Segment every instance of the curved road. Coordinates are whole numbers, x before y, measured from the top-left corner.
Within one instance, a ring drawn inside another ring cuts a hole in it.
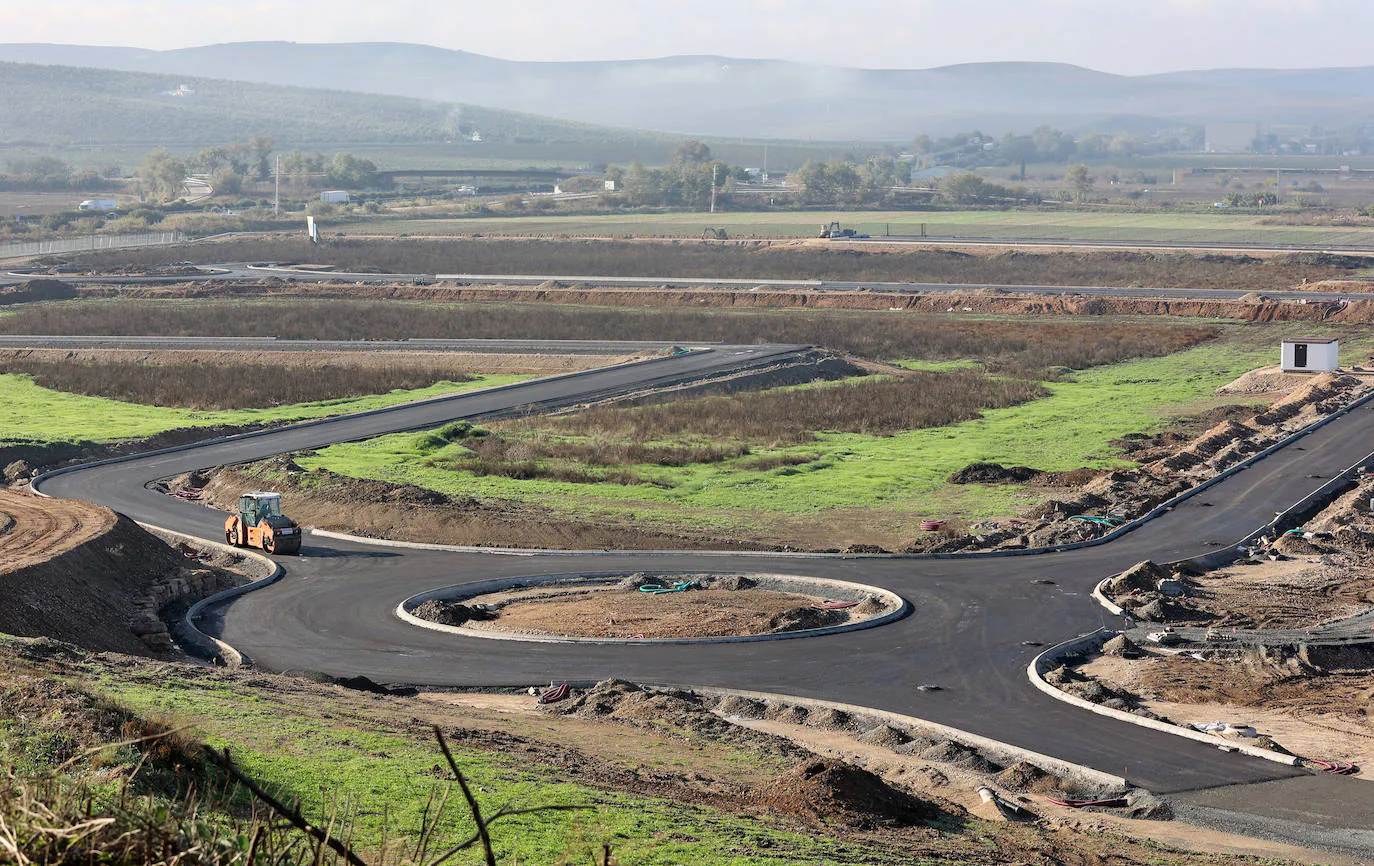
[[[527,556],[394,548],[308,537],[303,557],[282,560],[288,574],[280,583],[230,602],[207,627],[267,668],[368,676],[376,680],[438,686],[519,685],[616,676],[643,682],[740,688],[847,702],[920,717],[1119,775],[1233,827],[1260,816],[1271,836],[1353,852],[1374,850],[1368,816],[1374,813],[1374,784],[1281,766],[1087,713],[1045,696],[1029,686],[1024,669],[1035,652],[1022,641],[1055,642],[1115,621],[1088,597],[1095,582],[1142,559],[1173,560],[1229,545],[1370,452],[1374,404],[1365,405],[1111,544],[1068,552],[1008,557],[803,557],[692,553],[556,553]],[[630,646],[501,642],[455,636],[408,626],[391,613],[400,600],[425,589],[493,577],[581,571],[726,569],[826,576],[877,584],[905,596],[915,613],[891,625],[826,637],[740,644]],[[720,347],[692,353],[273,430],[187,448],[83,467],[35,481],[45,494],[91,499],[146,522],[212,539],[220,537],[223,513],[151,492],[145,483],[178,473],[467,418],[540,410],[659,383],[688,381],[744,365],[773,363],[799,347]],[[941,684],[944,691],[918,692],[924,682]]]

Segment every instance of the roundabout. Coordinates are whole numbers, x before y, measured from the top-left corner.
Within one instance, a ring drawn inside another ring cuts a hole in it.
[[[1374,848],[1366,818],[1374,804],[1374,789],[1358,781],[1311,773],[1083,711],[1033,689],[1025,674],[1039,647],[1122,622],[1090,598],[1095,584],[1141,560],[1171,561],[1206,555],[1235,544],[1340,473],[1368,459],[1374,410],[1366,403],[1303,437],[1302,448],[1283,448],[1209,487],[1208,502],[1182,500],[1107,543],[1068,549],[924,556],[753,554],[664,551],[493,551],[385,544],[306,533],[300,558],[284,560],[285,577],[252,593],[206,605],[198,626],[268,670],[323,673],[436,688],[517,686],[554,682],[584,683],[618,677],[640,683],[777,695],[861,707],[923,721],[1110,774],[1234,825],[1258,817],[1286,838],[1338,831],[1348,851]],[[669,643],[639,639],[571,641],[506,640],[437,630],[397,617],[397,609],[457,586],[487,583],[486,591],[571,574],[786,574],[876,587],[902,598],[918,614],[811,638]],[[692,380],[793,351],[798,347],[715,346],[707,350],[217,440],[61,470],[35,480],[34,487],[49,495],[95,500],[144,522],[206,538],[221,537],[223,513],[169,497],[145,486],[157,478],[392,432],[570,405],[655,382]]]
[[[515,641],[620,644],[658,644],[727,643],[815,637],[883,625],[908,615],[910,608],[900,596],[878,587],[816,577],[755,573],[612,572],[559,574],[476,582],[429,591],[408,598],[397,607],[396,616],[409,624],[457,635]]]

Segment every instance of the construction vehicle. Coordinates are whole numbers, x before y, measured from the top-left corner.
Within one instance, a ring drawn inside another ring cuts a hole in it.
[[[825,239],[864,238],[869,236],[860,234],[855,229],[849,228],[842,228],[839,221],[833,221],[827,225],[822,225],[818,238]]]
[[[708,227],[703,230],[701,238],[703,241],[716,240],[724,241],[729,240],[729,236],[725,227]]]
[[[280,493],[270,492],[250,492],[240,497],[237,513],[231,514],[225,521],[225,532],[226,544],[238,547],[257,547],[270,554],[293,554],[301,551],[302,529],[292,520],[282,514]]]

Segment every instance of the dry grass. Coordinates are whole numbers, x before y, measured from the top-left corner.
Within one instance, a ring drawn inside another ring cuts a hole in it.
[[[37,384],[48,389],[146,405],[207,410],[225,410],[285,405],[425,388],[439,381],[468,382],[475,377],[463,374],[438,375],[417,370],[395,370],[348,367],[287,368],[262,364],[245,364],[230,368],[189,364],[154,365],[101,362],[70,362],[14,359],[0,362],[0,373],[31,375]]]
[[[207,263],[230,261],[284,261],[332,265],[341,270],[359,272],[526,274],[582,274],[663,277],[687,275],[705,277],[775,279],[820,279],[845,281],[1124,286],[1139,285],[1270,290],[1349,274],[1361,264],[1335,259],[1292,256],[1265,259],[1241,255],[1111,251],[970,253],[924,248],[901,251],[869,251],[829,249],[788,243],[767,246],[676,243],[486,239],[475,240],[363,239],[334,240],[319,247],[299,238],[254,239],[199,246],[123,251],[82,256],[78,260],[88,265],[163,265],[185,260]]]
[[[1023,379],[1001,379],[974,372],[915,373],[900,379],[867,379],[840,385],[774,389],[763,392],[714,396],[637,408],[599,407],[557,418],[529,418],[495,424],[490,432],[460,421],[428,435],[419,446],[435,453],[425,461],[427,466],[519,480],[541,479],[577,483],[672,486],[662,479],[636,470],[637,466],[675,467],[723,462],[749,455],[753,447],[780,447],[813,441],[818,431],[882,435],[951,424],[977,417],[985,409],[1010,406],[1045,395],[1042,386]],[[762,457],[743,467],[757,472],[807,461],[794,455]],[[452,442],[464,446],[458,455],[443,449]]]
[[[548,432],[630,442],[652,441],[670,437],[698,437],[766,445],[790,445],[810,441],[818,431],[881,435],[952,424],[977,417],[982,410],[1015,405],[1046,394],[1042,386],[1025,380],[993,378],[977,372],[959,371],[947,373],[913,373],[905,378],[874,378],[831,386],[776,389],[759,393],[708,397],[675,403],[632,408],[596,407],[574,415],[552,419],[529,419],[502,423],[500,429]]]
[[[348,340],[360,339],[463,338],[574,340],[629,339],[674,343],[717,342],[744,344],[764,342],[815,345],[872,359],[982,359],[1001,371],[1022,372],[1057,366],[1084,368],[1131,358],[1166,355],[1215,336],[1215,327],[1059,321],[1043,322],[967,320],[931,315],[838,311],[721,312],[697,310],[482,304],[452,305],[388,301],[282,301],[266,303],[203,300],[192,303],[129,301],[29,306],[0,319],[0,333],[23,334],[221,336],[276,336],[282,338]]]

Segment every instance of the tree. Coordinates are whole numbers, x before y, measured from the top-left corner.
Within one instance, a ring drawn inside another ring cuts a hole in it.
[[[377,180],[377,169],[375,164],[369,160],[359,158],[347,152],[339,152],[333,159],[327,172],[328,181],[334,185],[354,189],[360,189],[376,186]]]
[[[711,161],[712,155],[710,147],[699,140],[693,139],[687,139],[672,153],[672,164],[676,166],[705,163]]]
[[[150,195],[160,200],[167,201],[180,197],[187,174],[187,167],[183,161],[172,156],[163,148],[159,148],[146,155],[136,174],[137,179],[145,194]]]
[[[1078,202],[1082,203],[1095,184],[1095,179],[1090,174],[1086,165],[1080,163],[1069,167],[1065,175],[1065,180],[1074,191],[1075,197]]]
[[[257,136],[251,140],[248,146],[251,149],[255,166],[255,179],[262,181],[270,179],[274,170],[269,160],[275,148],[275,143],[270,136]]]

